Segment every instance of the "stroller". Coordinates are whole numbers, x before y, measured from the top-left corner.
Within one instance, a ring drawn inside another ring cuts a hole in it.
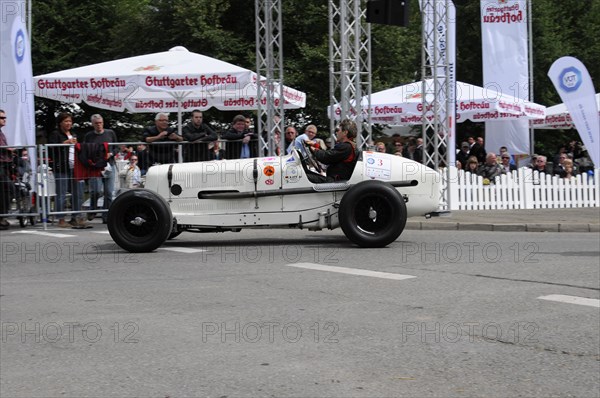
[[[37,219],[36,215],[31,215],[36,212],[35,203],[35,193],[31,191],[31,186],[29,182],[25,182],[20,178],[16,178],[13,185],[14,189],[15,213],[21,227],[24,227],[28,225],[35,225]]]
[[[32,191],[30,182],[31,172],[25,168],[21,167],[22,165],[16,162],[11,177],[12,182],[10,191],[11,201],[11,215],[15,215],[17,218],[21,227],[24,227],[28,225],[35,225],[37,220],[36,199],[35,192]]]

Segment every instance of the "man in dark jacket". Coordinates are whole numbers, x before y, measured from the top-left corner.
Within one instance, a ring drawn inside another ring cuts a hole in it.
[[[487,154],[483,142],[483,137],[477,137],[476,141],[474,137],[468,137],[468,142],[470,146],[470,153],[469,151],[470,156],[475,156],[480,164],[486,163],[485,162]]]
[[[101,177],[92,177],[89,179],[90,193],[90,210],[96,210],[101,188],[103,186],[103,209],[107,210],[110,206],[113,200],[115,184],[115,175],[118,171],[116,167],[112,149],[108,154],[108,163],[110,166],[105,169]],[[104,124],[103,117],[98,114],[93,114],[91,120],[93,130],[86,133],[84,137],[84,143],[93,143],[98,144],[109,143],[114,143],[118,142],[116,134],[113,130],[104,128]],[[107,211],[102,214],[103,223],[107,224]],[[87,217],[90,221],[94,219],[96,213],[89,213]]]
[[[153,163],[146,145],[142,144],[137,144],[136,154],[138,157],[138,166],[140,170],[142,176],[146,176],[145,175],[147,171]]]
[[[311,145],[311,150],[318,161],[324,164],[328,165],[326,172],[328,181],[334,181],[349,180],[352,174],[357,161],[356,149],[354,139],[357,134],[357,127],[355,122],[345,119],[340,124],[340,130],[337,135],[335,146],[329,150],[318,149]]]
[[[227,159],[253,158],[258,156],[258,143],[256,135],[253,131],[246,129],[246,117],[242,115],[236,115],[233,120],[231,128],[225,132],[222,136],[223,139],[232,141],[226,143],[226,155]]]
[[[424,151],[423,144],[423,139],[419,137],[415,141],[416,145],[413,156],[414,160],[421,163],[424,163],[423,154],[423,149]]]
[[[175,150],[176,146],[173,144],[183,141],[183,138],[176,133],[169,125],[168,113],[158,113],[155,117],[155,126],[146,127],[143,131],[143,141],[150,144],[149,147],[150,154],[154,162],[161,164],[176,163]]]
[[[456,155],[457,167],[458,167],[464,170],[466,169],[467,161],[470,155],[470,151],[469,153],[470,148],[468,143],[466,142],[462,142],[460,150]],[[458,166],[458,162],[460,162],[460,167]]]
[[[202,161],[207,160],[208,156],[208,143],[218,139],[217,134],[207,124],[203,123],[203,113],[199,110],[193,110],[191,118],[192,118],[191,122],[184,126],[182,130],[183,139],[190,143],[185,147],[184,156],[185,162]]]

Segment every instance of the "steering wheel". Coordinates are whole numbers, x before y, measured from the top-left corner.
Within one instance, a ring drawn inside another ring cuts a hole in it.
[[[315,158],[314,155],[311,150],[309,145],[307,145],[306,141],[302,141],[302,144],[305,151],[307,155],[306,158],[307,164],[313,168],[320,174],[324,174],[324,170],[323,169],[319,163]]]

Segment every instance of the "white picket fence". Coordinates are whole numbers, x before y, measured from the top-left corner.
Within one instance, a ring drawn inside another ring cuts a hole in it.
[[[493,184],[485,185],[482,177],[452,167],[447,171],[440,171],[442,178],[443,189],[447,189],[449,180],[449,188],[450,210],[520,209],[557,208],[600,207],[600,186],[599,181],[600,169],[595,170],[594,176],[578,175],[569,179],[565,179],[531,170],[527,168],[521,168],[511,173],[497,177]]]

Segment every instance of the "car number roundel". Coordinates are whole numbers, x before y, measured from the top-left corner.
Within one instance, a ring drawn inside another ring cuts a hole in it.
[[[273,176],[275,173],[275,169],[274,167],[269,165],[270,166],[265,166],[263,170],[264,175],[268,177]]]

